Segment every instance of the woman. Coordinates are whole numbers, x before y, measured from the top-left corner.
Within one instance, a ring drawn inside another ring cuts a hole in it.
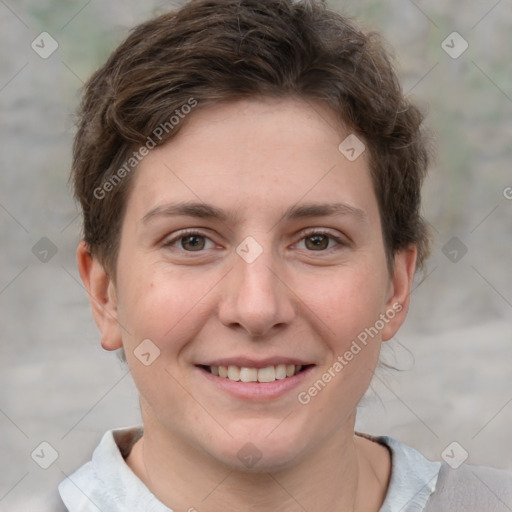
[[[364,34],[349,21],[317,2],[200,0],[138,26],[87,83],[74,148],[73,180],[84,215],[84,235],[78,249],[78,264],[106,350],[123,349],[140,396],[143,426],[106,432],[91,461],[61,483],[59,492],[68,510],[141,510],[164,511],[273,510],[372,511],[507,510],[512,478],[503,471],[465,466],[455,471],[390,438],[354,433],[357,405],[368,388],[378,362],[381,343],[392,338],[406,318],[413,277],[428,255],[428,230],[419,213],[421,184],[429,164],[420,111],[404,98],[386,52],[375,34]],[[490,490],[475,487],[474,478],[487,482]]]

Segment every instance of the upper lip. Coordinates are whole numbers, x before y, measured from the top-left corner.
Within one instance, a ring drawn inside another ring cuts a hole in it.
[[[304,361],[296,358],[286,357],[274,357],[256,360],[245,357],[237,357],[235,358],[224,358],[202,363],[198,363],[198,366],[232,366],[252,368],[263,368],[271,366],[284,365],[291,365],[306,366],[314,363]]]

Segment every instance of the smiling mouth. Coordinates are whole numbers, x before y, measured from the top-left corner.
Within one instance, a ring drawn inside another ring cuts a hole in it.
[[[269,366],[262,368],[239,367],[234,365],[226,366],[210,366],[200,365],[200,368],[214,375],[227,380],[249,383],[249,382],[268,383],[278,380],[284,380],[294,376],[304,371],[314,365],[308,365],[278,364],[280,365]]]

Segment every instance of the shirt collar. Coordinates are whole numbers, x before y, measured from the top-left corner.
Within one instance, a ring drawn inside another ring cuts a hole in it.
[[[358,433],[356,434],[380,443],[388,447],[391,453],[391,476],[386,496],[379,512],[420,512],[424,510],[430,495],[434,492],[441,466],[441,462],[434,462],[427,459],[416,450],[395,439],[388,436],[374,436]]]
[[[142,433],[142,428],[138,426],[107,431],[103,436],[90,461],[65,479],[59,486],[60,496],[70,512],[125,512],[129,510],[143,510],[151,512],[173,512],[156,498],[128,466],[123,457]],[[379,512],[422,512],[430,496],[435,489],[441,463],[429,461],[414,449],[388,436],[373,436],[356,432],[356,434],[380,443],[388,447],[391,453],[391,476],[385,500]]]
[[[120,429],[107,431],[103,436],[98,446],[94,451],[91,461],[66,478],[59,486],[60,496],[70,512],[125,512],[133,510],[142,510],[150,512],[173,512],[156,498],[136,475],[126,463],[120,450],[124,451],[126,443],[133,443],[134,438],[140,435],[141,427],[127,427]]]

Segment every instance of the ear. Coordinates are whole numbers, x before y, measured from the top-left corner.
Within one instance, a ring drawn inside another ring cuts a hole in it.
[[[395,253],[393,274],[391,275],[389,291],[384,314],[387,321],[382,331],[382,341],[386,341],[392,338],[399,329],[405,320],[409,307],[411,290],[416,268],[417,250],[417,245],[412,245],[407,248]]]
[[[81,241],[77,249],[77,262],[80,275],[89,296],[95,321],[102,335],[102,339],[101,343],[104,349],[109,350],[115,350],[122,347],[121,331],[117,317],[117,298],[114,283],[105,270],[102,264],[91,254],[87,245],[84,241]]]

